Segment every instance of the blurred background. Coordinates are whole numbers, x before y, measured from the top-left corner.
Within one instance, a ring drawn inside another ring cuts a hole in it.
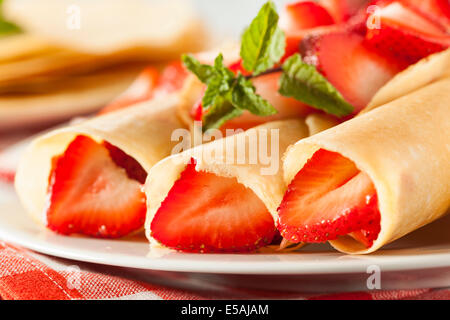
[[[150,66],[161,70],[168,64],[178,60],[182,53],[207,50],[231,39],[238,40],[242,31],[266,0],[58,0],[0,0],[0,144],[9,144],[10,140],[70,119],[76,116],[93,114],[105,106],[111,104],[132,85],[144,69]],[[275,1],[279,8],[288,1]]]

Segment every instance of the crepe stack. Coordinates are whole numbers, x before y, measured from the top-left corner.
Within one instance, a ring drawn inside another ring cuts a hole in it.
[[[203,29],[190,8],[184,2],[174,1],[153,3],[143,0],[122,1],[118,0],[80,1],[43,0],[35,1],[9,0],[3,4],[3,14],[6,19],[21,27],[22,33],[0,37],[0,130],[19,126],[59,120],[78,114],[85,114],[98,109],[111,101],[126,89],[146,65],[152,64],[158,65],[177,58],[185,51],[196,51],[206,45]]]

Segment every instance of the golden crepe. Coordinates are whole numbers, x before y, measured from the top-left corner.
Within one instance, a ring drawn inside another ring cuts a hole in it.
[[[288,146],[298,139],[308,136],[310,131],[315,132],[321,129],[315,126],[315,121],[310,121],[311,127],[308,127],[304,120],[287,120],[268,123],[248,130],[244,132],[205,144],[172,156],[161,161],[150,170],[145,186],[148,207],[145,227],[147,236],[153,246],[159,247],[157,241],[152,241],[150,226],[154,216],[171,189],[192,158],[196,160],[196,171],[209,172],[221,177],[236,178],[237,182],[252,190],[263,203],[276,222],[276,211],[285,191],[285,185],[283,181],[282,170],[276,164],[281,162],[281,157]],[[266,163],[256,153],[260,152],[261,143],[265,143],[267,138],[267,155],[271,160]],[[273,129],[278,132],[275,137],[277,144],[273,142],[270,135]],[[238,155],[244,156],[238,161]],[[258,158],[252,160],[253,155]]]
[[[106,67],[117,65],[122,62],[126,62],[126,57],[106,56],[98,56],[82,54],[73,51],[63,50],[56,50],[42,55],[33,56],[26,59],[19,60],[6,63],[0,64],[0,86],[7,86],[13,84],[26,82],[28,79],[44,75],[49,75],[55,78],[57,77],[84,74],[103,69]]]
[[[8,88],[9,93],[0,95],[0,128],[8,129],[20,126],[55,122],[64,119],[69,115],[75,114],[80,115],[87,114],[102,107],[107,104],[129,87],[139,73],[142,67],[136,66],[129,66],[110,69],[92,74],[60,79],[54,83],[45,79],[24,85],[18,86],[12,86]],[[48,90],[50,85],[53,90]]]
[[[17,171],[15,183],[16,189],[20,199],[25,208],[35,220],[42,224],[46,222],[45,210],[49,177],[52,165],[52,158],[61,154],[66,150],[69,144],[76,136],[81,135],[87,136],[99,142],[105,141],[117,147],[134,159],[147,171],[157,162],[170,154],[175,143],[171,141],[172,132],[182,126],[176,117],[174,111],[179,100],[177,95],[170,95],[148,102],[141,103],[135,106],[91,119],[74,125],[53,131],[42,136],[33,141],[23,156]]]
[[[358,169],[367,174],[375,185],[381,217],[381,231],[372,245],[367,248],[349,236],[330,242],[338,251],[354,254],[365,254],[373,252],[385,245],[443,216],[450,207],[450,96],[450,78],[445,78],[333,128],[298,142],[287,151],[283,166],[286,185],[290,183],[312,155],[319,149],[336,152],[354,162]]]
[[[10,62],[12,61],[19,60],[39,55],[50,52],[56,51],[58,49],[38,37],[23,33],[12,36],[0,37],[0,48],[3,50],[0,50],[0,63]]]

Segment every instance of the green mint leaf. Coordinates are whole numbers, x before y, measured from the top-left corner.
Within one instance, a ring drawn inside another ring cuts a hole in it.
[[[279,17],[272,1],[268,1],[261,9],[256,17],[251,23],[242,36],[242,41],[240,54],[243,61],[243,66],[247,71],[251,71],[256,75],[274,66],[284,55],[286,45],[284,32],[278,26]]]
[[[229,92],[231,87],[230,80],[225,79],[225,78],[220,76],[216,76],[209,81],[208,85],[202,100],[202,105],[204,109],[205,109],[214,104],[216,99],[225,95]]]
[[[223,64],[223,56],[224,55],[220,54],[216,57],[214,64],[216,74],[220,75],[221,76],[226,79],[231,79],[235,77],[235,74],[228,68]]]
[[[267,116],[272,115],[277,113],[277,111],[268,101],[264,100],[261,96],[256,93],[255,88],[252,84],[250,80],[248,80],[240,74],[237,78],[236,83],[232,91],[232,104],[236,107],[240,109],[244,109],[249,111],[253,114],[261,116]]]
[[[215,60],[213,73],[209,77],[207,83],[207,88],[204,95],[202,102],[203,108],[207,108],[211,105],[216,104],[215,100],[219,97],[225,96],[229,93],[234,81],[235,76],[233,72],[223,65],[223,57],[221,53]]]
[[[18,33],[22,30],[20,28],[13,24],[9,22],[1,20],[1,16],[0,19],[0,35],[4,35],[9,34]]]
[[[221,98],[217,99],[216,103],[209,109],[207,114],[203,118],[203,131],[211,129],[216,129],[220,128],[223,124],[232,119],[241,115],[243,111],[240,109],[235,108],[231,102],[225,99]]]
[[[214,66],[203,64],[200,63],[196,58],[191,55],[186,55],[186,54],[182,56],[182,59],[183,63],[187,69],[195,75],[196,75],[198,79],[202,82],[206,84],[211,80],[211,78],[215,76],[215,70]]]
[[[0,0],[0,36],[3,35],[17,33],[19,33],[21,30],[18,26],[12,23],[5,20],[3,16],[2,11],[3,0]]]
[[[330,114],[340,117],[348,115],[352,113],[354,109],[343,97],[331,83],[317,71],[315,67],[304,62],[299,54],[295,54],[285,61],[283,65],[283,73],[280,82],[280,87],[279,92],[284,96],[294,98],[313,107],[324,111]]]

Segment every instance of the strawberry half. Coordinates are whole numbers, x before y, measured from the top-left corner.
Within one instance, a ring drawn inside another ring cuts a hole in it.
[[[380,227],[380,214],[378,209],[377,194],[374,185],[366,174],[358,170],[352,161],[338,154],[320,149],[313,156],[299,172],[290,184],[278,211],[279,215],[279,230],[284,238],[295,243],[301,242],[318,243],[336,239],[341,236],[350,234],[368,246],[377,238]]]
[[[77,136],[62,155],[53,159],[53,168],[49,179],[47,217],[47,226],[53,231],[67,235],[76,233],[101,238],[115,238],[125,236],[142,228],[146,213],[146,200],[141,183],[128,177],[126,170],[118,166],[112,159],[106,147],[85,136]]]
[[[440,26],[425,18],[398,2],[394,2],[381,9],[377,13],[379,21],[379,26],[367,30],[367,43],[376,50],[382,54],[389,57],[402,69],[410,65],[415,63],[431,54],[445,50],[450,46],[450,35],[443,31]]]
[[[125,169],[127,174],[130,179],[134,179],[142,184],[144,184],[147,177],[147,173],[139,163],[133,158],[128,155],[120,149],[112,145],[105,141],[103,144],[105,148],[109,151],[109,155],[116,165],[120,167]]]
[[[286,20],[281,21],[280,24],[283,25],[285,30],[290,32],[318,27],[321,26],[330,25],[334,24],[334,20],[327,10],[319,4],[313,1],[300,1],[295,3],[290,4],[285,7],[285,15],[282,17]]]
[[[363,109],[370,101],[376,92],[400,70],[398,66],[392,65],[388,59],[375,52],[369,47],[365,43],[364,37],[356,33],[344,31],[325,34],[309,36],[303,40],[300,46],[301,52],[305,62],[316,66],[319,71],[332,83],[348,102],[355,107],[355,113]]]
[[[272,217],[262,202],[252,191],[241,184],[234,178],[220,177],[210,173],[196,171],[194,161],[190,162],[172,188],[158,210],[151,224],[151,233],[152,237],[166,247],[187,252],[223,253],[228,252],[249,252],[271,243],[276,233],[276,229]]]

